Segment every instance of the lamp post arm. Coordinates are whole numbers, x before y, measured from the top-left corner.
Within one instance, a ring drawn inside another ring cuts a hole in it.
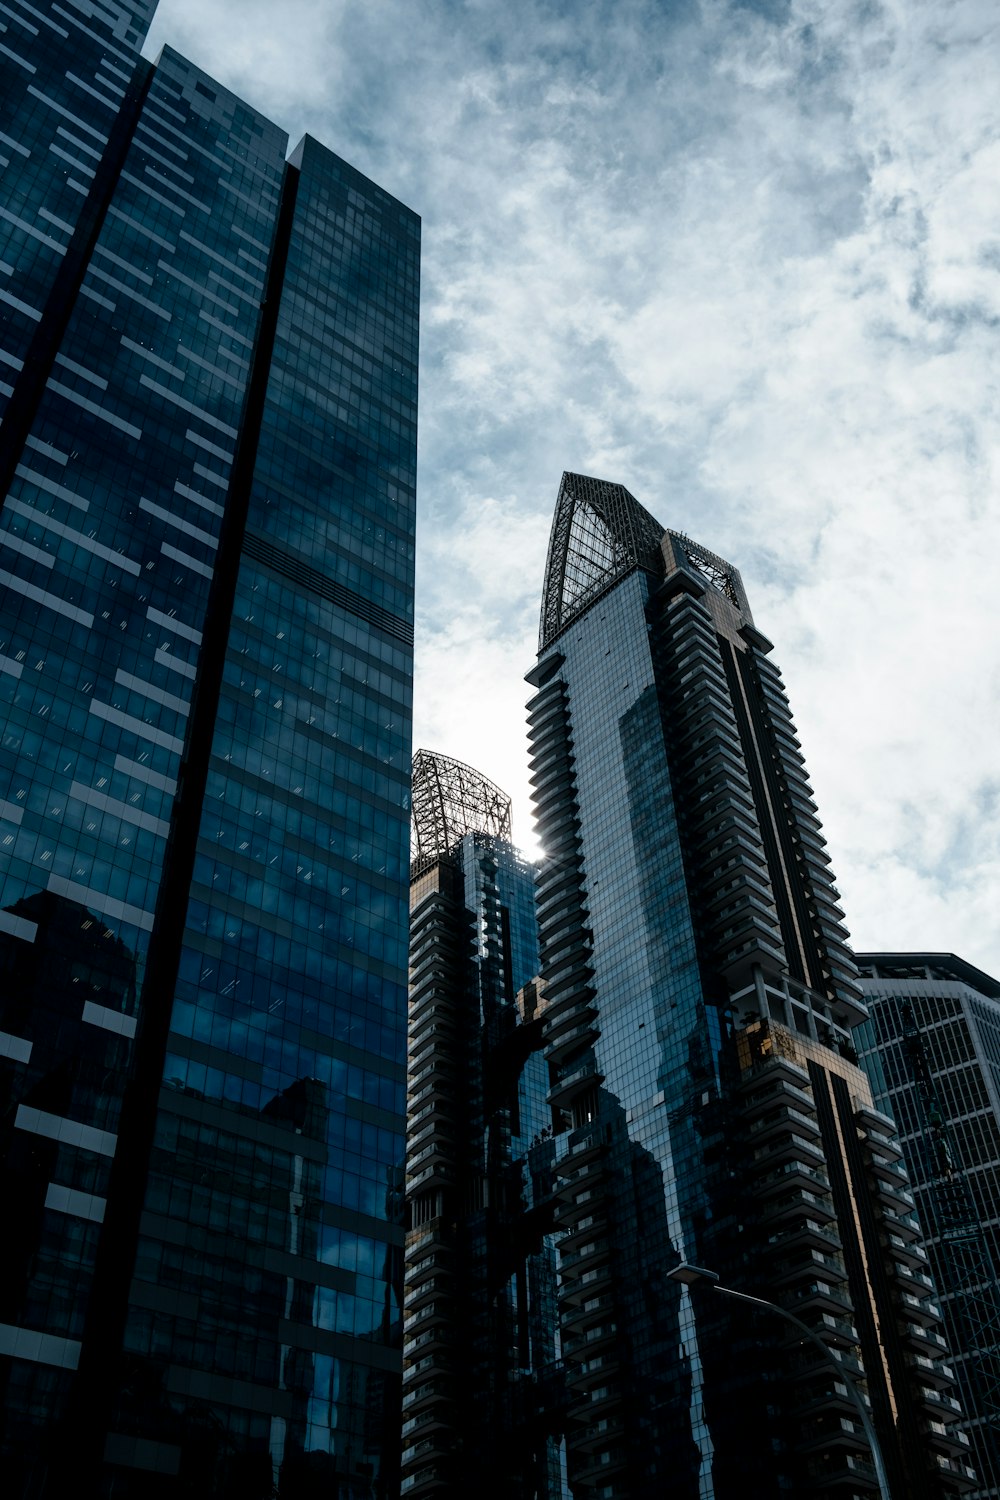
[[[741,1292],[715,1281],[712,1285],[716,1291],[723,1295],[739,1301],[777,1314],[793,1325],[801,1334],[818,1348],[839,1377],[843,1379],[855,1406],[866,1438],[870,1448],[881,1500],[892,1500],[879,1442],[869,1414],[853,1376],[849,1371],[841,1370],[829,1347],[812,1328],[793,1313],[773,1302]]]

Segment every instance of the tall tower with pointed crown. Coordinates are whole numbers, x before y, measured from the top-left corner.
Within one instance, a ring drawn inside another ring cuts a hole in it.
[[[960,1494],[969,1472],[940,1418],[948,1383],[937,1311],[911,1251],[918,1232],[891,1120],[876,1110],[850,1038],[865,1011],[794,726],[769,641],[754,624],[738,570],[701,545],[660,525],[621,485],[564,474],[553,522],[529,712],[534,794],[544,856],[537,891],[560,1256],[559,1301],[567,1379],[570,1480],[575,1494],[635,1499],[877,1493],[869,1451],[844,1381],[863,1383],[887,1458],[894,1498]],[[781,1302],[828,1341],[829,1361],[787,1339],[780,1317],[751,1313],[669,1276],[680,1260],[710,1267],[732,1286]]]

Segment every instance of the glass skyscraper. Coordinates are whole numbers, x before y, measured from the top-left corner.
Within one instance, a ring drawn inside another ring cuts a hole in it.
[[[783,685],[733,565],[682,534],[665,530],[620,484],[564,474],[553,521],[529,714],[534,794],[542,849],[537,896],[559,1255],[559,1314],[566,1374],[569,1477],[574,1495],[629,1500],[875,1495],[878,1483],[849,1383],[862,1382],[882,1444],[893,1500],[961,1494],[972,1478],[962,1440],[948,1430],[956,1409],[940,1323],[892,1120],[876,1108],[851,1038],[866,1013]],[[671,1274],[681,1261],[709,1268],[734,1288],[776,1302],[809,1324],[831,1351],[826,1359],[771,1312],[743,1309],[705,1287],[680,1285]]]
[[[563,1418],[551,1187],[554,1146],[546,1097],[548,1071],[541,1054],[544,995],[539,988],[533,869],[510,844],[510,799],[478,772],[452,759],[421,750],[414,756],[406,1198],[409,1219],[406,1245],[402,1493],[407,1497],[466,1494],[487,1483],[510,1500],[559,1500],[564,1492]]]
[[[6,1214],[0,1275],[4,1477],[17,1495],[372,1496],[398,1488],[405,1029],[419,219],[309,136],[288,159],[279,128],[167,48],[154,67],[138,57],[154,5],[10,0],[0,52],[0,380],[0,1135]]]
[[[895,1118],[942,1307],[965,1416],[960,1428],[968,1435],[978,1486],[968,1500],[996,1500],[1000,1493],[1000,1232],[1000,982],[950,953],[865,953],[857,958],[870,1018],[855,1033],[862,1065],[870,1076],[877,1103]]]

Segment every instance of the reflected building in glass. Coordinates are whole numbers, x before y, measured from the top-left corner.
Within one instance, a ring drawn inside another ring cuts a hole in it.
[[[6,1205],[0,1319],[4,1475],[17,1495],[385,1496],[398,1490],[413,552],[419,221],[411,211],[308,136],[287,161],[285,134],[169,48],[153,66],[139,59],[153,4],[66,5],[10,0],[0,61],[4,171],[0,183],[0,997],[0,1145]]]
[[[952,1434],[952,1379],[892,1120],[876,1108],[851,1037],[866,1012],[786,696],[767,640],[754,624],[738,570],[686,536],[666,530],[620,485],[566,473],[553,520],[529,713],[534,795],[542,849],[537,898],[559,1254],[559,1313],[567,1392],[568,1475],[574,1495],[628,1498],[875,1495],[877,1481],[847,1382],[863,1382],[884,1452],[894,1500],[961,1494],[972,1480],[962,1440]],[[780,1303],[816,1329],[831,1350],[826,1360],[775,1317],[671,1279],[679,1261],[710,1267],[730,1286]]]
[[[854,1033],[862,1065],[870,1077],[877,1104],[894,1117],[925,1235],[931,1273],[940,1292],[947,1336],[965,1414],[961,1427],[970,1439],[970,1457],[979,1482],[969,1500],[996,1500],[1000,1493],[1000,1244],[1000,983],[952,953],[859,953],[857,960],[870,1018]]]
[[[561,1500],[566,1466],[560,1439],[564,1418],[558,1330],[551,1188],[554,1147],[546,1098],[547,1069],[541,1054],[544,996],[537,981],[538,955],[532,868],[510,844],[510,799],[479,773],[453,759],[421,750],[414,756],[406,1192],[408,1225],[406,1240],[402,1492],[407,1497],[472,1493],[486,1481],[510,1500]]]

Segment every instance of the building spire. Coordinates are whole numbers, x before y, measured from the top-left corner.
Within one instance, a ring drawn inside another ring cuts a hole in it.
[[[538,650],[544,650],[559,633],[599,595],[633,568],[653,566],[664,529],[622,485],[568,472],[563,474],[550,538],[543,591]]]

